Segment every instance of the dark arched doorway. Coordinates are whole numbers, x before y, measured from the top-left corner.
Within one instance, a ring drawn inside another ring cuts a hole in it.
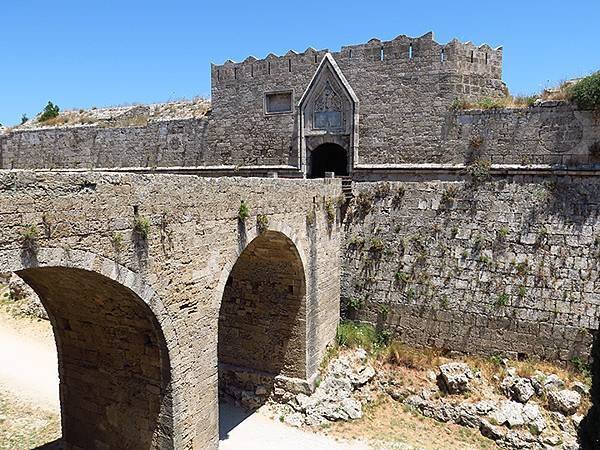
[[[273,392],[275,381],[278,375],[294,378],[306,378],[306,350],[305,279],[302,261],[294,243],[281,232],[266,231],[254,239],[240,255],[230,273],[225,286],[220,308],[218,337],[219,391],[221,400],[243,406],[247,410],[254,410],[264,403]],[[222,438],[236,425],[226,423],[222,415],[220,433]]]
[[[80,448],[91,449],[110,448],[135,449],[173,448],[172,404],[170,382],[170,366],[166,342],[157,319],[147,304],[129,288],[107,277],[92,271],[68,267],[34,267],[15,272],[37,293],[51,320],[57,346],[62,430],[62,442],[40,448]]]
[[[348,160],[347,151],[339,145],[332,143],[326,143],[317,147],[311,152],[310,169],[309,174],[310,178],[323,178],[326,172],[334,172],[336,176],[344,176],[348,175]]]

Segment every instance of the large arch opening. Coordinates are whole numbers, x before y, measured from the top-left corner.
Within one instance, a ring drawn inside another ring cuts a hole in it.
[[[323,178],[326,172],[334,172],[336,176],[348,176],[348,158],[347,151],[340,145],[333,143],[325,143],[320,145],[311,152],[310,159],[310,172],[309,174],[311,178]]]
[[[58,357],[58,364],[62,435],[61,441],[41,448],[77,448],[96,449],[117,448],[130,449],[173,448],[172,405],[170,383],[170,366],[167,347],[160,325],[147,304],[130,289],[115,281],[98,273],[82,269],[62,267],[36,267],[17,271],[16,274],[34,289],[48,313],[54,333]]]
[[[281,232],[267,231],[258,236],[246,247],[237,260],[230,273],[225,286],[220,308],[218,338],[219,384],[219,394],[221,401],[241,405],[247,410],[255,410],[274,393],[277,376],[306,379],[306,333],[305,300],[306,294],[305,279],[302,261],[294,243]],[[220,430],[222,437],[228,430],[221,417]]]

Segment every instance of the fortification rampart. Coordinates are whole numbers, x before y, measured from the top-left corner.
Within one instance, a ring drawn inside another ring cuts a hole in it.
[[[354,185],[355,199],[346,220],[345,250],[343,261],[342,297],[348,316],[376,324],[379,328],[393,332],[405,342],[461,351],[534,356],[567,361],[575,357],[586,358],[598,326],[600,278],[598,263],[600,223],[600,211],[597,200],[600,184],[594,177],[551,177],[518,175],[498,177],[484,183],[475,183],[459,178],[443,181],[434,176],[429,180],[397,182],[359,183]]]
[[[431,32],[419,38],[401,36],[391,41],[372,40],[365,44],[344,47],[338,52],[331,53],[341,72],[358,97],[357,106],[360,142],[358,149],[364,155],[379,154],[387,148],[397,149],[398,153],[416,151],[424,153],[440,145],[441,133],[453,100],[459,97],[468,99],[501,96],[506,88],[501,79],[502,50],[455,41],[442,45],[434,41]],[[212,82],[213,120],[210,125],[208,139],[215,158],[226,162],[246,164],[258,157],[298,166],[305,157],[298,145],[297,113],[298,104],[328,50],[309,49],[299,55],[291,51],[280,57],[271,54],[261,61],[251,57],[240,63],[227,62],[211,68]],[[267,107],[267,96],[277,92],[289,94],[288,108],[272,115]]]
[[[112,126],[90,125],[17,130],[0,135],[0,168],[89,168],[144,167],[191,166],[203,165],[207,162],[206,135],[208,117],[179,119],[151,122],[141,125]]]
[[[384,125],[385,115],[378,118],[382,123],[373,129],[362,130],[364,136],[379,137],[377,147],[362,145],[366,138],[362,138],[354,165],[354,178],[361,179],[372,170],[385,179],[386,171],[402,168],[435,165],[447,166],[468,164],[479,158],[495,165],[523,165],[574,166],[600,164],[600,157],[593,152],[594,145],[600,141],[600,115],[596,112],[579,110],[574,105],[558,102],[547,102],[534,107],[490,110],[454,111],[448,107],[439,118],[437,128],[422,125],[403,134],[396,132],[407,125],[401,120]],[[257,149],[250,146],[237,147],[228,140],[236,137],[220,135],[220,121],[210,115],[200,118],[173,119],[136,126],[109,127],[93,125],[17,130],[0,135],[0,168],[111,168],[140,167],[145,168],[204,167],[210,173],[226,174],[265,174],[270,171],[277,171],[286,176],[301,176],[296,160],[290,159],[283,142]],[[283,116],[267,117],[279,124]],[[265,133],[266,141],[277,135],[275,128],[273,134]],[[430,136],[427,144],[418,140],[425,136]],[[388,143],[399,140],[404,144],[395,146]],[[208,135],[210,131],[218,133],[218,139]],[[243,173],[236,166],[244,166]],[[224,122],[233,124],[233,118]]]

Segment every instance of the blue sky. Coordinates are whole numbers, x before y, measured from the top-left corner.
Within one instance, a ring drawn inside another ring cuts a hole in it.
[[[97,107],[140,102],[147,103],[210,94],[210,62],[221,63],[228,59],[240,61],[250,54],[260,58],[270,53],[283,54],[290,49],[302,51],[308,47],[338,49],[343,45],[365,42],[374,36],[386,41],[400,34],[418,36],[432,30],[438,42],[444,43],[454,38],[504,47],[504,79],[513,94],[527,94],[565,79],[589,73],[600,68],[600,1],[511,0],[507,1],[345,1],[330,0],[276,1],[97,1],[93,0],[63,1],[5,1],[0,9],[0,124],[9,125],[17,123],[23,113],[32,118],[50,99],[64,109]]]

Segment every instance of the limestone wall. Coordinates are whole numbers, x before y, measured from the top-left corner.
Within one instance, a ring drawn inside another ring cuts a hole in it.
[[[212,163],[206,159],[206,133],[208,117],[149,122],[143,125],[111,126],[92,125],[15,130],[0,135],[0,168],[8,169],[15,168],[23,169],[42,168],[86,168],[199,166]],[[219,163],[212,160],[213,165]]]
[[[501,95],[504,87],[501,78],[502,50],[453,41],[445,45],[434,42],[432,33],[416,38],[400,36],[391,41],[372,40],[364,44],[343,47],[340,52],[330,52],[359,99],[359,163],[399,162],[403,152],[420,161],[440,146],[441,130],[447,118],[450,105],[456,97],[471,99]],[[240,63],[227,62],[212,68],[212,87],[213,117],[209,130],[209,141],[213,159],[235,164],[277,163],[298,165],[299,155],[295,139],[297,105],[327,51],[310,48],[301,53],[290,52],[282,56],[269,55],[261,60],[251,57]],[[289,113],[265,114],[265,94],[279,91],[292,92],[292,109]]]
[[[561,360],[588,356],[592,337],[598,330],[600,298],[599,260],[600,248],[600,209],[597,201],[600,184],[594,177],[516,175],[475,183],[461,177],[434,175],[408,181],[354,184],[355,199],[345,222],[346,231],[343,264],[342,300],[346,315],[377,324],[381,330],[392,332],[406,342],[460,351],[537,356]]]
[[[220,178],[199,178],[192,176],[113,174],[98,172],[70,173],[19,171],[0,171],[0,273],[17,272],[34,284],[50,316],[70,321],[70,326],[54,321],[59,357],[64,432],[83,448],[92,448],[101,444],[89,443],[95,428],[107,423],[121,432],[104,435],[106,445],[127,434],[123,431],[130,423],[121,416],[127,411],[107,408],[110,398],[131,398],[120,378],[130,376],[141,383],[139,373],[148,374],[149,387],[143,385],[135,399],[135,427],[153,427],[152,419],[160,407],[162,440],[157,443],[147,432],[143,435],[158,448],[217,448],[217,329],[219,308],[231,269],[246,246],[258,236],[257,215],[268,216],[268,230],[286,235],[298,250],[306,282],[306,378],[315,372],[329,342],[333,339],[339,315],[339,278],[334,271],[339,268],[339,226],[329,221],[327,202],[341,195],[340,181]],[[101,394],[87,386],[88,380],[79,377],[81,364],[103,375]],[[238,214],[241,198],[251,210],[245,226],[239,227]],[[86,295],[73,299],[77,280],[86,279]],[[108,283],[123,296],[111,298],[104,288]],[[120,298],[127,297],[127,304],[141,304],[143,308],[121,307]],[[307,214],[313,210],[313,220],[307,221]],[[160,371],[157,353],[165,367]],[[75,272],[84,274],[77,278],[68,275]],[[145,334],[128,332],[143,328]],[[142,234],[143,228],[149,231],[146,239]],[[157,398],[173,400],[157,402]]]

